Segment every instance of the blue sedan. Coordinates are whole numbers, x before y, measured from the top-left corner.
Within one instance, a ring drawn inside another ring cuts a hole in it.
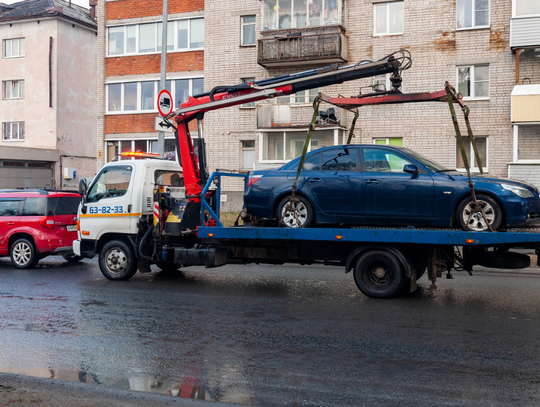
[[[540,216],[540,201],[538,188],[515,180],[485,176],[474,176],[473,181],[477,200],[485,215],[475,210],[466,174],[445,168],[441,165],[407,148],[376,145],[343,145],[317,149],[307,155],[297,185],[296,198],[291,209],[290,203],[291,187],[296,176],[300,158],[295,159],[278,169],[252,171],[244,198],[247,214],[255,218],[273,219],[288,227],[307,227],[324,224],[347,226],[361,225],[388,226],[460,227],[465,230],[480,231],[488,230],[487,223],[494,231],[504,226],[517,227],[533,221]]]

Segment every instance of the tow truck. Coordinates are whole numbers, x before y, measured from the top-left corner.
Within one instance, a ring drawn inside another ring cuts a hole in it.
[[[308,266],[316,263],[344,267],[345,273],[352,272],[356,285],[367,297],[390,298],[402,292],[412,292],[417,288],[416,281],[427,271],[432,289],[436,289],[436,281],[445,271],[450,278],[452,270],[467,270],[470,274],[474,265],[507,268],[524,268],[530,266],[530,256],[511,250],[517,248],[540,250],[540,233],[535,229],[476,232],[453,229],[413,228],[334,227],[290,228],[262,223],[244,222],[240,225],[224,227],[220,219],[220,188],[223,177],[240,177],[247,187],[248,174],[216,170],[208,177],[202,121],[205,113],[214,110],[295,93],[304,90],[390,73],[394,90],[370,95],[371,103],[367,98],[347,99],[341,107],[351,108],[367,104],[398,103],[440,100],[452,104],[460,100],[442,92],[403,95],[398,89],[401,82],[401,71],[411,66],[410,53],[400,51],[379,59],[341,67],[337,65],[269,78],[235,86],[219,86],[206,93],[191,97],[173,112],[163,117],[163,125],[174,127],[177,151],[183,164],[156,159],[135,160],[111,162],[102,167],[89,185],[82,179],[79,187],[83,197],[78,214],[79,237],[73,244],[74,254],[92,259],[98,253],[100,270],[109,280],[127,280],[137,272],[150,272],[153,263],[163,270],[172,270],[192,266],[218,267],[229,263],[300,264]],[[188,124],[197,119],[199,138],[191,139]],[[184,183],[176,183],[180,176]]]

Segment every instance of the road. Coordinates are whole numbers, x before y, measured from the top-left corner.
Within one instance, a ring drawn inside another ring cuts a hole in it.
[[[145,275],[139,273],[128,282],[111,282],[102,277],[95,260],[87,260],[71,266],[59,256],[42,260],[34,270],[13,269],[8,259],[0,259],[0,372],[88,383],[104,388],[141,391],[246,405],[277,406],[406,406],[429,405],[460,406],[540,406],[540,320],[540,270],[500,271],[479,270],[471,277],[465,273],[455,273],[452,280],[440,279],[438,291],[429,291],[429,281],[423,277],[415,294],[390,300],[369,299],[357,290],[351,275],[338,268],[318,266],[230,266],[214,269],[192,268],[173,275],[156,271]]]

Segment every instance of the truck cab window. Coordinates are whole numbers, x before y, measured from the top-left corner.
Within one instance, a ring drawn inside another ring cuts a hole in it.
[[[86,201],[90,203],[100,201],[98,200],[109,198],[123,196],[127,192],[132,172],[131,166],[121,166],[119,167],[107,168],[100,174],[89,190]]]
[[[156,185],[175,187],[184,187],[184,180],[182,172],[174,171],[156,171],[155,176],[155,181]]]

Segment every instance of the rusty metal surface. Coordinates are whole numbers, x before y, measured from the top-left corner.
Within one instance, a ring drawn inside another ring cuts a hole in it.
[[[407,94],[398,93],[379,96],[361,97],[333,97],[320,93],[319,96],[324,102],[349,110],[366,105],[393,104],[417,102],[429,102],[431,101],[448,102],[448,96],[445,90],[435,92],[426,92]]]

